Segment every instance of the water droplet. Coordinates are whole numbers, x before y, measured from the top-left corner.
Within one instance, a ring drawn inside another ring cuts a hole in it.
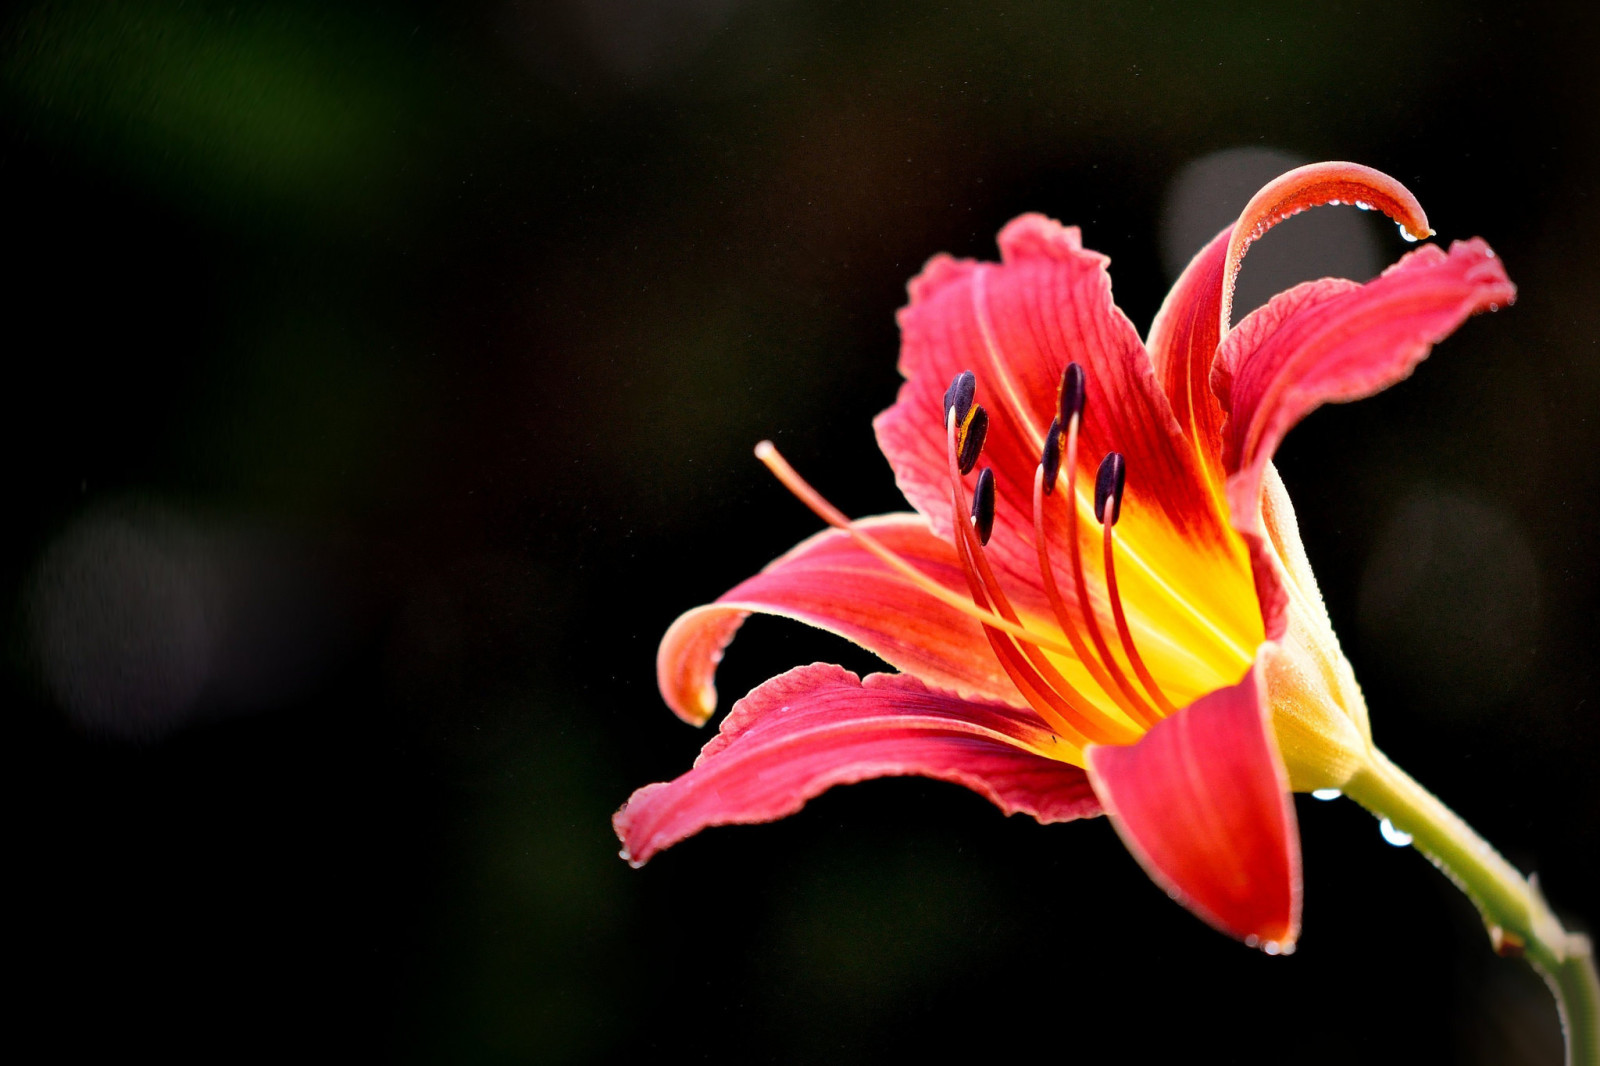
[[[1419,238],[1410,233],[1404,224],[1400,223],[1398,226],[1401,237],[1406,243],[1415,243]]]
[[[1262,945],[1262,949],[1268,956],[1277,956],[1282,950],[1280,945],[1277,941],[1269,940]]]
[[[1412,835],[1396,827],[1387,816],[1380,822],[1380,833],[1386,842],[1397,847],[1409,846],[1413,840]]]
[[[1338,788],[1323,788],[1314,790],[1310,794],[1316,799],[1322,801],[1329,801],[1337,799],[1341,797],[1342,793]]]
[[[1246,936],[1244,943],[1249,947],[1256,947],[1260,942],[1259,937],[1254,934],[1250,934]]]
[[[1340,206],[1342,203],[1342,201],[1338,199],[1331,199],[1326,203],[1330,206]]]
[[[1353,203],[1360,211],[1369,211],[1373,209],[1371,204],[1358,200]]]
[[[1499,304],[1491,302],[1488,306],[1488,311],[1492,312],[1497,312],[1500,308]]]

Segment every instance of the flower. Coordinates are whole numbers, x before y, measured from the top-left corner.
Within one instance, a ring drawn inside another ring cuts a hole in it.
[[[1280,220],[1314,205],[1346,203],[1385,211],[1412,241],[1433,234],[1416,199],[1393,178],[1349,162],[1305,166],[1273,181],[1185,269],[1155,319],[1146,345],[1112,301],[1106,258],[1083,248],[1079,231],[1035,214],[1018,217],[999,234],[999,264],[935,257],[911,283],[901,323],[903,388],[874,429],[913,512],[852,521],[831,507],[765,441],[756,452],[829,526],[714,602],[681,615],[661,641],[657,675],[665,701],[685,720],[703,724],[715,709],[714,668],[745,616],[756,611],[786,616],[847,636],[900,671],[861,679],[833,665],[806,665],[764,683],[738,702],[687,774],[637,790],[614,820],[626,856],[637,864],[708,825],[776,820],[834,784],[911,773],[952,781],[1047,824],[1106,812],[1136,858],[1157,883],[1215,928],[1273,953],[1292,950],[1300,923],[1300,852],[1290,791],[1340,787],[1375,759],[1364,700],[1330,625],[1271,456],[1287,430],[1321,403],[1366,397],[1400,380],[1469,315],[1510,303],[1516,293],[1492,250],[1480,239],[1416,248],[1368,284],[1326,278],[1284,291],[1229,330],[1233,284],[1248,245]]]

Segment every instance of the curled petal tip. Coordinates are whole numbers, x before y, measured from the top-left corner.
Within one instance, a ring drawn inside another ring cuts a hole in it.
[[[1320,162],[1293,169],[1264,186],[1245,207],[1233,229],[1227,251],[1220,316],[1220,331],[1225,335],[1230,327],[1235,282],[1247,248],[1276,224],[1304,210],[1321,205],[1347,204],[1367,210],[1378,209],[1397,223],[1407,240],[1422,240],[1435,234],[1418,200],[1402,183],[1379,170],[1350,162]]]
[[[718,604],[709,604],[689,610],[674,621],[663,638],[657,653],[657,683],[664,701],[681,720],[696,726],[703,726],[717,709],[717,693],[714,682],[715,671],[724,651],[747,615],[745,611]]]

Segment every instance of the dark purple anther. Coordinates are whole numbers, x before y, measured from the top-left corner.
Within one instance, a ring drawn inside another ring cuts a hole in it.
[[[976,383],[975,374],[967,369],[956,376],[946,391],[944,399],[944,415],[947,420],[950,412],[954,408],[957,426],[964,425],[974,402]]]
[[[995,500],[994,477],[991,469],[986,467],[979,475],[972,506],[972,519],[981,544],[986,546],[992,532],[995,513]]]
[[[1059,396],[1060,422],[1063,428],[1067,427],[1074,416],[1080,416],[1084,408],[1086,400],[1085,385],[1085,375],[1082,367],[1075,362],[1070,362],[1063,373]]]
[[[1103,525],[1107,520],[1105,512],[1107,500],[1111,502],[1110,524],[1115,525],[1120,516],[1120,509],[1126,480],[1126,464],[1122,453],[1111,452],[1106,455],[1099,468],[1096,479],[1095,500],[1095,516]]]
[[[963,430],[958,427],[959,450],[958,459],[958,467],[962,475],[968,474],[974,467],[981,453],[989,423],[989,419],[986,409],[979,404],[973,412],[970,422]]]
[[[1062,456],[1061,451],[1061,428],[1059,418],[1052,421],[1047,434],[1042,452],[1041,465],[1043,474],[1042,487],[1045,495],[1052,495],[1058,478]]]

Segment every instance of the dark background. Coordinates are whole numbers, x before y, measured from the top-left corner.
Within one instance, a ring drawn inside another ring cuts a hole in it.
[[[1101,822],[1043,828],[950,785],[905,779],[841,788],[780,825],[708,831],[636,872],[618,859],[608,817],[634,787],[684,771],[705,738],[667,713],[653,686],[654,645],[675,614],[723,591],[818,526],[749,455],[768,436],[849,513],[903,507],[868,426],[896,389],[894,317],[908,278],[937,250],[991,258],[997,228],[1024,209],[1083,225],[1087,245],[1111,254],[1117,299],[1143,331],[1181,262],[1267,175],[1308,158],[1353,158],[1406,180],[1444,238],[1486,236],[1522,289],[1515,308],[1470,322],[1405,384],[1370,402],[1323,410],[1290,436],[1280,462],[1336,625],[1367,691],[1379,744],[1543,883],[1558,911],[1600,921],[1597,630],[1600,417],[1600,115],[1594,19],[1575,4],[870,4],[756,0],[559,0],[543,4],[22,4],[3,17],[0,164],[6,195],[4,450],[5,742],[12,1036],[68,1051],[142,1050],[222,1061],[264,1052],[443,1062],[854,1062],[903,1057],[1160,1062],[1207,1051],[1233,1062],[1559,1062],[1555,1010],[1531,970],[1494,957],[1464,897],[1353,805],[1299,799],[1305,850],[1306,932],[1293,958],[1268,958],[1227,941],[1163,898]],[[1246,305],[1333,260],[1368,274],[1404,250],[1391,225],[1327,208],[1275,230],[1245,265]],[[787,666],[820,658],[871,669],[855,648],[786,623],[754,620],[728,654],[720,687],[731,698]]]

